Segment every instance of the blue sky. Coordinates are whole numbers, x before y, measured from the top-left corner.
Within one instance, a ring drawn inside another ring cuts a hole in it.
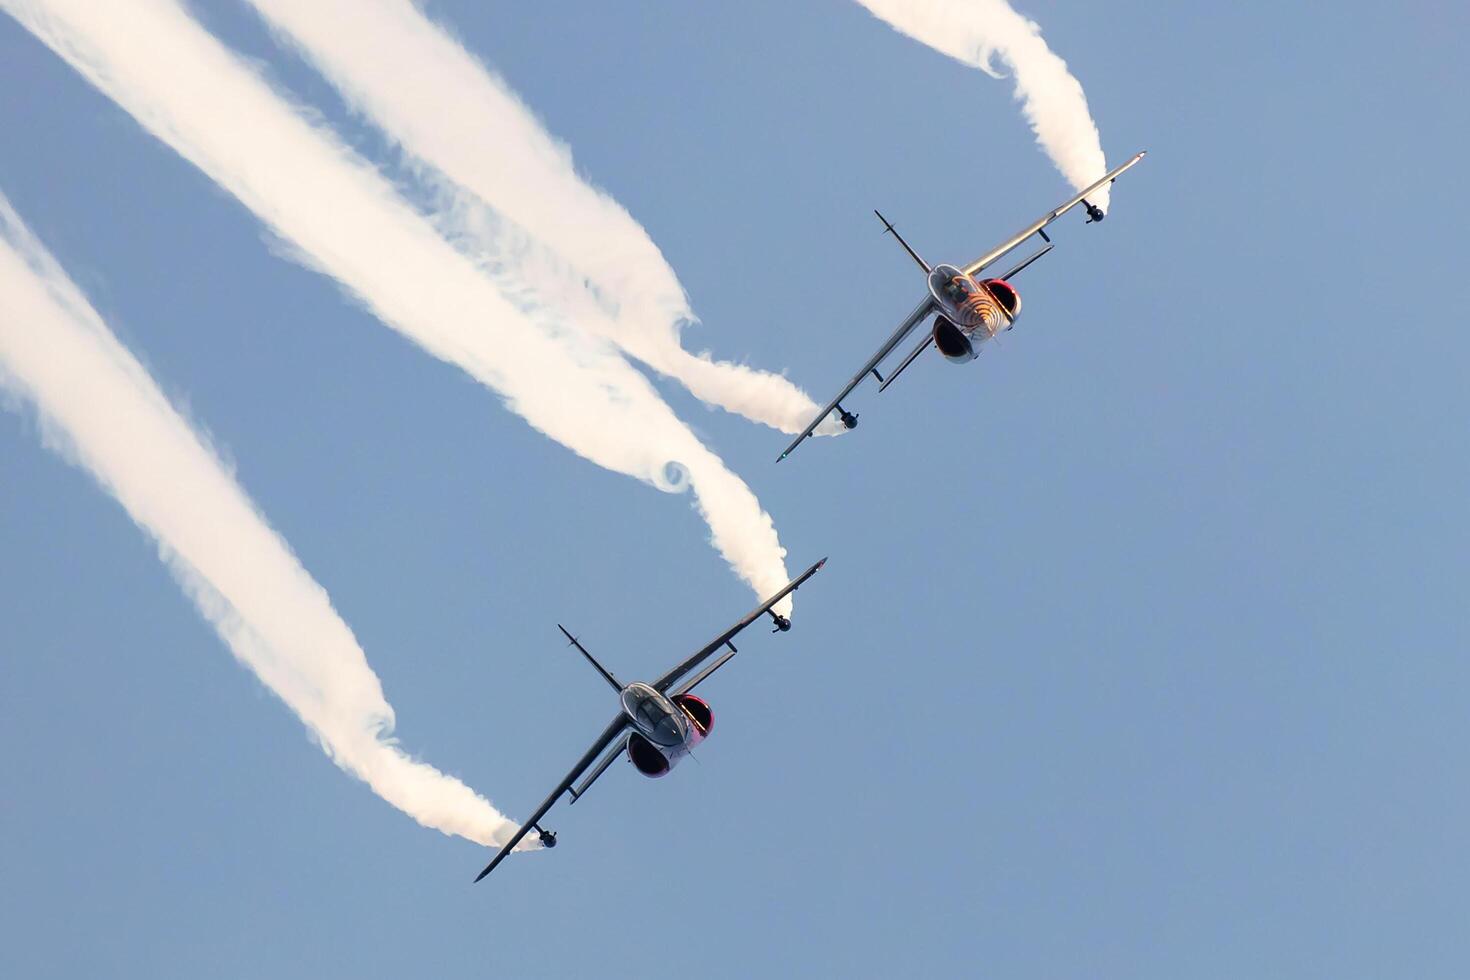
[[[0,739],[4,739],[0,971],[16,976],[641,975],[659,967],[709,975],[1457,976],[1464,958],[1466,667],[1467,303],[1461,286],[1466,12],[1454,4],[1341,8],[1330,21],[1263,3],[1173,11],[1023,4],[1085,85],[1111,160],[1148,148],[1099,228],[1063,221],[1056,251],[1019,280],[1027,313],[1002,346],[966,368],[921,363],[883,396],[860,392],[861,429],[772,465],[785,439],[659,383],[669,401],[753,488],[775,518],[795,569],[830,554],[785,637],[753,634],[707,692],[719,720],[698,761],[657,782],[617,766],[582,805],[555,814],[561,848],[516,860],[473,889],[480,849],[420,828],[330,765],[289,712],[234,660],[179,592],[146,540],[90,479],[44,450],[27,415],[0,414]],[[243,484],[330,593],[382,678],[406,748],[461,776],[513,816],[529,811],[605,723],[613,699],[554,631],[566,622],[621,676],[654,675],[750,607],[750,595],[709,548],[689,503],[589,465],[531,430],[459,371],[429,358],[264,243],[257,222],[9,20],[0,18],[0,186],[137,355],[231,455]],[[963,261],[1067,195],[999,83],[901,37],[851,3],[641,4],[478,5],[428,5],[509,81],[664,248],[702,319],[685,344],[786,372],[818,398],[842,381],[919,298],[921,278],[869,213],[877,205],[927,257]],[[199,3],[204,20],[375,155],[381,145],[236,2]]]

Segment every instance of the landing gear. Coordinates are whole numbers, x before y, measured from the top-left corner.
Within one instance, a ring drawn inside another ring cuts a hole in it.
[[[845,428],[850,430],[856,427],[858,423],[858,415],[847,411],[838,404],[836,408],[839,414],[839,418]]]

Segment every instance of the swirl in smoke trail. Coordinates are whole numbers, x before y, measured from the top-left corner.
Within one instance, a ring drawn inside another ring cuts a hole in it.
[[[712,544],[759,597],[777,591],[789,579],[775,526],[748,487],[676,417],[644,376],[604,341],[586,337],[549,310],[527,312],[504,294],[498,283],[453,246],[374,169],[294,109],[245,63],[200,26],[175,0],[135,0],[123,5],[86,0],[0,0],[3,8],[160,139],[237,197],[305,264],[329,276],[387,326],[501,394],[507,406],[538,430],[599,465],[659,487],[665,462],[676,458],[687,468],[695,508],[709,525]],[[777,609],[789,616],[790,596]]]
[[[292,43],[357,109],[410,156],[441,198],[440,222],[462,246],[530,290],[537,303],[552,308],[661,373],[677,380],[699,399],[788,433],[800,432],[819,407],[784,376],[686,351],[680,343],[680,327],[696,320],[677,276],[646,231],[619,203],[578,175],[568,146],[555,140],[515,92],[409,0],[249,0],[273,29]],[[833,419],[820,426],[817,434],[839,434],[847,430]]]

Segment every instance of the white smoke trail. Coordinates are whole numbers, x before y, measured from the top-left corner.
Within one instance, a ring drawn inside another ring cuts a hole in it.
[[[504,272],[531,283],[541,301],[566,312],[574,302],[578,324],[604,335],[651,368],[679,381],[701,400],[789,433],[800,431],[819,408],[787,378],[682,349],[679,328],[695,319],[682,286],[652,239],[620,204],[578,176],[568,146],[555,140],[507,85],[408,0],[248,0],[280,35],[292,42],[351,103],[422,166],[450,204],[444,218],[459,238]],[[545,249],[520,247],[515,235],[484,217],[482,203],[535,239]],[[823,435],[846,431],[835,422],[822,426]]]
[[[856,0],[868,10],[900,31],[947,55],[998,78],[1003,74],[992,67],[992,58],[997,56],[1009,67],[1015,78],[1015,94],[1038,142],[1063,176],[1079,191],[1108,172],[1098,130],[1091,117],[1082,85],[1069,73],[1065,61],[1050,50],[1041,35],[1039,26],[1010,7],[1006,0]],[[1103,186],[1090,201],[1106,212],[1109,200],[1109,187]]]
[[[244,63],[199,26],[174,0],[137,0],[123,5],[88,0],[0,0],[5,9],[149,130],[243,202],[307,264],[333,278],[386,324],[503,395],[507,405],[535,427],[591,461],[667,490],[690,486],[718,551],[759,596],[785,585],[784,548],[752,492],[681,423],[642,375],[614,351],[555,320],[534,321],[511,303],[475,265],[455,249],[378,174],[328,134],[308,124]]]
[[[516,827],[462,782],[406,755],[392,737],[395,715],[353,634],[333,608],[330,599],[271,528],[204,438],[174,409],[141,364],[117,340],[77,288],[0,194],[0,387],[35,405],[47,445],[89,472],[158,545],[160,555],[188,595],[234,653],[299,716],[336,764],[368,783],[375,793],[425,826],[488,845],[502,843]]]

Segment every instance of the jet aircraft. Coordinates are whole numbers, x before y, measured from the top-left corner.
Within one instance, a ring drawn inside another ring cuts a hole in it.
[[[871,373],[879,382],[881,393],[920,355],[932,345],[949,361],[962,364],[976,358],[981,344],[1013,326],[1021,310],[1020,294],[1008,281],[1054,247],[1044,228],[1079,204],[1084,206],[1089,223],[1102,221],[1106,213],[1086,199],[1099,188],[1108,185],[1145,156],[1141,151],[1084,190],[964,267],[945,264],[930,266],[878,211],[874,213],[927,276],[927,295],[857,373],[778,457],[778,462],[792,453],[833,410],[847,429],[855,428],[859,416],[843,408],[840,403]],[[936,314],[932,329],[886,379],[877,369],[899,343],[932,314]],[[1035,235],[1041,235],[1044,246],[997,278],[976,278],[986,269]]]
[[[737,654],[732,638],[763,615],[771,615],[775,633],[790,630],[790,620],[774,611],[773,606],[813,576],[826,563],[824,557],[694,654],[651,683],[639,682],[623,684],[598,662],[563,626],[559,629],[618,694],[621,711],[560,783],[474,880],[484,879],[533,829],[544,847],[555,847],[556,835],[539,824],[564,792],[569,792],[574,804],[620,755],[625,754],[638,771],[651,779],[665,775],[712,731],[713,713],[708,703],[691,691]],[[689,676],[722,647],[726,651],[704,669]],[[601,753],[602,759],[580,785],[573,786]]]

